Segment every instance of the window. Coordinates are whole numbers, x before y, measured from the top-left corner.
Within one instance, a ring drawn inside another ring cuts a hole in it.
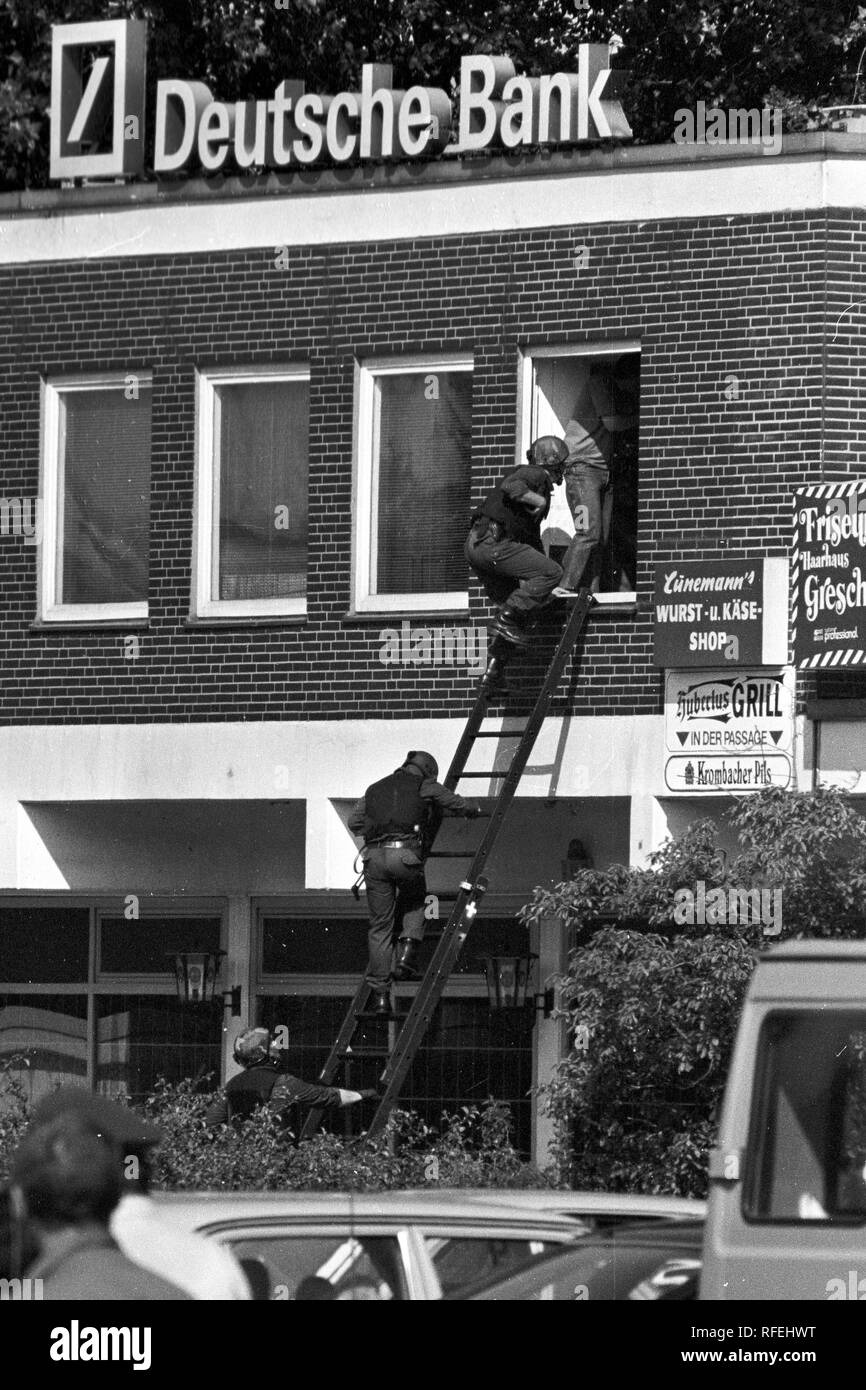
[[[866,1014],[825,1009],[772,1014],[764,1023],[760,1039],[753,1131],[748,1150],[756,1155],[747,1177],[745,1215],[755,1221],[861,1221],[866,1217]]]
[[[357,485],[354,606],[357,612],[381,612],[443,610],[468,607],[467,574],[463,550],[469,515],[472,405],[472,360],[449,357],[363,365],[358,368]]]
[[[151,385],[149,376],[130,373],[124,377],[84,378],[45,384],[42,483],[42,539],[39,612],[43,621],[97,621],[147,618],[151,427]]]
[[[432,1259],[444,1298],[465,1297],[476,1286],[494,1278],[502,1278],[542,1258],[556,1250],[554,1244],[519,1237],[438,1235],[426,1234],[427,1246]]]
[[[413,1110],[434,1128],[441,1125],[443,1112],[456,1113],[464,1105],[483,1106],[490,1095],[502,1099],[510,1108],[514,1143],[521,1152],[529,1153],[531,1132],[532,1013],[498,1016],[490,1011],[481,957],[487,952],[528,949],[528,929],[510,917],[491,914],[477,920],[418,1051],[401,1092],[401,1107]],[[287,1030],[286,1066],[295,1076],[318,1079],[355,991],[367,958],[367,922],[351,899],[341,908],[331,903],[328,916],[321,907],[300,899],[295,910],[284,906],[259,908],[259,964],[255,1021],[273,1029]],[[375,1086],[381,1071],[380,1049],[387,1038],[387,1026],[372,1020],[354,1040],[360,1055],[342,1068],[339,1084],[359,1088]],[[365,1118],[356,1106],[322,1114],[322,1127],[346,1135],[357,1133]],[[398,1012],[408,1011],[415,987],[395,986]],[[426,966],[435,945],[432,939],[422,948],[421,967]]]
[[[576,532],[586,532],[586,544],[577,550],[569,578],[572,584],[587,583],[609,603],[634,602],[637,558],[639,409],[640,405],[640,351],[636,343],[526,349],[521,358],[520,411],[517,453],[521,462],[532,439],[548,433],[564,438],[570,450],[565,484],[556,490],[543,535],[544,542],[553,557],[561,560]]]
[[[305,366],[275,369],[259,368],[245,372],[201,372],[198,378],[198,461],[196,483],[196,554],[193,610],[196,617],[236,617],[305,614],[307,585],[309,374]]]
[[[146,915],[133,919],[100,913],[96,906],[19,904],[0,902],[0,1068],[23,1087],[31,1104],[60,1084],[89,1085],[102,1092],[136,1097],[152,1089],[159,1074],[173,1081],[191,1077],[208,1090],[220,1080],[223,1013],[221,997],[210,1007],[182,1006],[165,952],[191,948],[220,948],[221,918],[217,913]]]
[[[376,1234],[299,1234],[263,1234],[228,1241],[235,1257],[244,1262],[253,1261],[261,1272],[262,1292],[267,1287],[269,1299],[308,1301],[328,1300],[343,1301],[365,1300],[376,1301],[402,1300],[405,1296],[401,1255],[396,1237]]]

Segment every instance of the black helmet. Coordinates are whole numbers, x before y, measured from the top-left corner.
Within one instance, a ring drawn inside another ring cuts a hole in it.
[[[439,771],[437,762],[430,753],[422,751],[410,751],[406,756],[403,766],[413,765],[419,768],[425,777],[436,779]]]
[[[563,467],[569,455],[569,450],[565,440],[554,436],[546,435],[538,438],[532,442],[527,454],[530,463],[541,466],[556,476],[561,480]]]
[[[271,1035],[267,1028],[259,1026],[248,1028],[238,1035],[233,1046],[233,1053],[235,1061],[245,1067],[260,1065],[270,1059]]]

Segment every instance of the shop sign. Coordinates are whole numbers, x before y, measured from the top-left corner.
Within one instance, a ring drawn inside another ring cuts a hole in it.
[[[655,567],[654,608],[654,664],[670,668],[727,666],[740,667],[784,664],[788,658],[787,560],[783,559],[758,559],[657,563]]]
[[[791,600],[794,659],[799,668],[860,666],[866,659],[866,480],[843,483],[821,484],[796,490],[795,498],[794,550],[791,566]]]
[[[435,156],[449,144],[456,113],[446,91],[417,85],[394,91],[390,64],[364,64],[359,90],[327,95],[306,91],[303,80],[284,79],[266,99],[229,102],[218,101],[201,81],[173,78],[157,82],[155,136],[152,166],[158,175],[199,168],[206,173],[254,168],[291,169],[327,162],[340,165],[368,160],[404,160]],[[144,172],[144,126],[145,22],[134,19],[52,26],[51,178],[138,176]],[[461,59],[456,153],[469,153],[497,146],[506,150],[631,138],[631,131],[616,94],[607,44],[580,44],[577,71],[532,77],[517,75],[511,60],[502,56],[472,55]]]
[[[665,744],[668,751],[710,754],[791,752],[793,745],[794,713],[794,673],[792,667],[777,669],[757,668],[734,673],[725,669],[702,671],[671,671],[666,674],[665,697]]]

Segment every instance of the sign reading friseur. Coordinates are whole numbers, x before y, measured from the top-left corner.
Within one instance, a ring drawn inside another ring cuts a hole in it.
[[[738,667],[784,664],[788,658],[788,561],[783,558],[761,558],[757,559],[658,563],[655,567],[654,602],[654,664],[668,668],[727,666]]]
[[[218,101],[201,81],[174,78],[158,81],[152,167],[157,174],[176,173],[195,166],[207,173],[233,168],[289,169],[317,164],[432,157],[449,145],[456,114],[445,90],[418,85],[394,91],[390,65],[364,64],[359,91],[324,95],[306,91],[303,80],[286,79],[266,99],[229,102]],[[141,176],[145,166],[145,101],[146,21],[113,20],[53,26],[50,176],[55,179]],[[461,58],[459,107],[456,115],[457,153],[479,151],[495,145],[507,149],[631,138],[631,131],[616,94],[607,44],[582,44],[578,50],[578,70],[537,77],[520,76],[506,57],[475,55]]]
[[[843,483],[820,484],[799,489],[795,494],[794,551],[791,568],[791,598],[794,660],[800,668],[856,666],[866,662],[866,480]]]

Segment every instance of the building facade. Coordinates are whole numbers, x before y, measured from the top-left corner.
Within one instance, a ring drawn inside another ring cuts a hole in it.
[[[653,574],[659,564],[788,556],[794,488],[859,477],[865,437],[861,348],[866,142],[860,135],[791,136],[772,158],[759,146],[681,146],[504,154],[279,175],[77,187],[0,198],[0,290],[8,314],[0,345],[0,586],[0,1059],[29,1054],[16,1071],[35,1094],[62,1077],[134,1095],[162,1072],[174,1078],[231,1072],[231,1039],[248,1020],[286,1026],[293,1070],[316,1074],[365,962],[365,911],[349,894],[356,846],[345,825],[352,801],[417,747],[448,765],[484,664],[489,606],[462,561],[471,507],[538,433],[563,433],[591,374],[640,373],[633,443],[597,609],[544,727],[492,862],[486,905],[408,1084],[405,1101],[429,1116],[491,1095],[513,1104],[521,1146],[543,1158],[549,1133],[531,1089],[547,1079],[564,1043],[561,1025],[538,1016],[534,1030],[493,1019],[477,957],[487,948],[536,950],[539,986],[563,964],[567,943],[557,922],[529,937],[513,916],[535,887],[567,877],[578,839],[595,866],[637,862],[699,815],[723,816],[726,794],[672,792],[665,779],[664,673],[653,661]],[[810,786],[816,766],[815,716],[827,720],[824,767],[857,771],[862,759],[862,678],[836,669],[798,679],[789,785]],[[194,946],[225,949],[221,986],[242,986],[242,1018],[178,1004],[169,953]],[[508,730],[543,668],[543,652],[522,663],[521,690],[495,712]],[[569,513],[559,497],[551,519],[553,545],[568,538]],[[472,824],[453,822],[448,844],[473,843]],[[549,609],[542,636],[552,642],[563,610]]]

